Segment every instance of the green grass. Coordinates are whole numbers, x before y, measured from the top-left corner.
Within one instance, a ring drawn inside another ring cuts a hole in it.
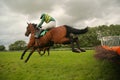
[[[93,56],[94,55],[94,51],[92,50],[86,51],[88,52],[77,54],[79,53],[74,53],[70,51],[51,51],[51,52],[50,56],[47,56],[47,54],[41,57],[36,51],[34,54],[33,54],[28,62],[29,63],[24,63],[24,61],[26,58],[28,54],[28,53],[24,56],[24,60],[20,60],[20,55],[21,57],[22,52],[0,52],[0,80],[116,80],[120,79],[119,74],[120,76],[120,70],[118,65],[105,61],[100,61],[96,60]]]

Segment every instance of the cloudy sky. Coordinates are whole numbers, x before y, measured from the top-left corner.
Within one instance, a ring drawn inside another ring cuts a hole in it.
[[[28,41],[28,37],[25,37],[24,34],[27,26],[27,22],[38,23],[40,22],[39,18],[42,13],[47,13],[54,17],[55,18],[57,22],[57,26],[61,25],[66,24],[73,26],[77,28],[83,28],[87,26],[91,27],[105,24],[105,25],[114,24],[119,24],[120,20],[120,0],[0,0],[0,45],[7,45],[17,40],[23,40]]]

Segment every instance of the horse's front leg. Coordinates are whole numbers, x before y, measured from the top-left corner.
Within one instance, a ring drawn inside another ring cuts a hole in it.
[[[30,48],[31,47],[27,47],[22,54],[20,59],[22,60],[25,54]]]
[[[37,50],[40,56],[41,56],[41,51],[39,47]]]
[[[26,64],[32,54],[36,49],[34,46],[32,50],[25,61]]]
[[[48,56],[50,55],[50,48],[51,47],[47,48]]]

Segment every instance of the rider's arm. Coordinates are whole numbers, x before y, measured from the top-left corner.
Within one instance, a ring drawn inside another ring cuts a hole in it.
[[[43,24],[45,20],[44,16],[38,26],[39,27],[41,27],[42,23]]]

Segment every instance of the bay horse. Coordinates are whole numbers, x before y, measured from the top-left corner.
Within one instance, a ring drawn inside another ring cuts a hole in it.
[[[83,34],[87,32],[88,32],[88,27],[87,27],[84,29],[76,29],[67,25],[57,26],[59,27],[53,28],[50,30],[43,36],[39,38],[39,43],[38,45],[35,41],[35,36],[36,26],[33,24],[29,23],[26,30],[25,35],[28,36],[29,36],[30,33],[32,37],[30,38],[32,42],[31,42],[30,46],[31,44],[34,45],[31,52],[30,53],[25,61],[26,62],[27,62],[32,54],[38,47],[41,48],[50,46],[51,45],[47,45],[52,42],[52,44],[71,44],[72,50],[74,52],[79,52],[77,53],[81,52],[85,52],[85,50],[81,49],[79,43],[78,37],[75,37],[75,39],[73,35],[76,34],[74,35],[79,34]],[[74,42],[76,42],[78,48],[75,48],[74,46]],[[23,53],[21,57],[21,59],[23,59],[24,53]]]

